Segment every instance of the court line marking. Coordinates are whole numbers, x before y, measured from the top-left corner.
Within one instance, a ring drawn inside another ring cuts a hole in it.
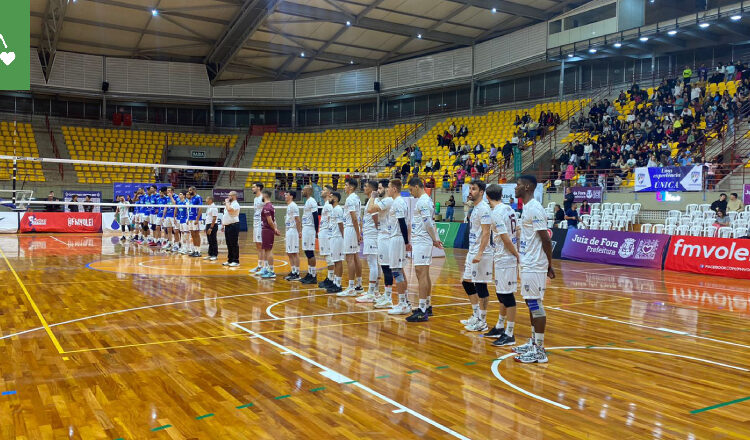
[[[49,325],[25,286],[17,273],[10,263],[3,250],[0,247],[0,254],[10,270],[36,314],[42,325],[42,326],[50,338],[54,346],[60,355],[65,353],[57,338],[53,333]]]
[[[710,406],[690,411],[690,414],[698,414],[698,413],[727,406],[734,404],[739,403],[750,400],[750,396],[748,397],[742,398],[726,402],[724,402]]]
[[[750,372],[748,369],[741,367],[695,357],[673,353],[641,349],[618,347],[580,346],[562,346],[560,347],[553,347],[545,348],[545,350],[562,350],[585,349],[612,350],[658,354],[692,360],[711,364],[746,372]],[[548,399],[528,391],[512,383],[502,376],[499,371],[499,365],[507,358],[518,355],[515,353],[509,353],[492,361],[491,370],[494,376],[501,381],[512,388],[530,397],[558,407],[567,410],[572,409],[568,406]]]
[[[462,440],[470,440],[469,438],[419,413],[391,399],[367,386],[357,381],[351,385],[357,387],[369,394],[378,398],[415,417],[452,436]],[[243,330],[249,334],[284,351],[289,351],[292,355],[309,364],[317,367],[329,374],[341,376],[345,376],[336,371],[317,362],[294,351],[283,345],[250,330],[237,323],[232,323],[232,325]]]
[[[51,235],[49,237],[69,247],[71,246],[70,244],[55,237]]]
[[[604,316],[590,314],[563,309],[556,306],[546,306],[549,309],[590,317],[596,319],[606,320],[610,322],[614,322],[663,332],[675,333],[693,338],[706,340],[723,344],[746,348],[750,349],[750,346],[738,343],[717,339],[696,335],[686,332],[661,327],[657,327],[636,323],[631,321],[627,321],[615,319]]]

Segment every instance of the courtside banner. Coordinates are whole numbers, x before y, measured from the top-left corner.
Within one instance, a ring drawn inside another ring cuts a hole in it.
[[[74,233],[93,233],[102,231],[102,217],[101,213],[93,213],[81,212],[77,213],[49,212],[31,212],[24,214],[20,222],[20,232],[24,233],[33,232],[51,232]]]
[[[113,184],[113,193],[115,199],[121,195],[127,198],[129,195],[132,199],[136,191],[141,188],[145,190],[154,183],[145,183],[123,182],[117,182]]]
[[[562,250],[564,246],[567,237],[568,229],[553,229],[551,238],[552,244],[552,257],[555,259],[562,259]]]
[[[0,212],[0,233],[17,233],[19,224],[19,213],[10,211],[11,212],[5,211],[7,212]]]
[[[701,191],[703,184],[703,168],[700,164],[695,166],[677,167],[639,167],[635,169],[635,182],[634,187],[636,192],[680,191]]]
[[[670,243],[665,263],[665,269],[684,272],[690,272],[738,278],[750,279],[750,240],[685,236],[674,236]]]
[[[562,250],[562,258],[565,259],[605,264],[654,268],[662,269],[663,254],[668,245],[670,236],[661,234],[651,234],[632,232],[592,230],[584,230],[576,229],[568,231],[564,246]]]

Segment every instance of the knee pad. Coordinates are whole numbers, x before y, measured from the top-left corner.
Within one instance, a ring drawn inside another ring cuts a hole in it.
[[[392,286],[393,284],[393,273],[389,266],[385,265],[381,267],[384,275],[384,280],[385,286]]]
[[[489,293],[488,288],[486,283],[475,283],[476,292],[479,298],[483,299],[489,297]]]
[[[144,232],[148,231],[149,229],[148,225],[147,223],[143,223],[142,225],[141,223],[141,227]]]
[[[393,278],[397,283],[401,283],[406,281],[402,269],[394,269],[392,270],[393,274]]]
[[[304,252],[307,259],[311,259],[315,257],[314,251],[309,250],[305,250]]]
[[[543,306],[542,301],[538,299],[527,299],[526,302],[533,318],[540,318],[546,316]]]
[[[497,294],[498,301],[502,304],[507,308],[514,307],[516,306],[516,302],[514,294]]]
[[[471,282],[466,281],[462,281],[462,284],[465,290],[466,294],[470,296],[476,294],[477,292],[475,284]]]

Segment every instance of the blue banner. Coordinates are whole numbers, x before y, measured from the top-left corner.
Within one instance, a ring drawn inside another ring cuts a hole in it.
[[[695,166],[679,167],[640,167],[635,169],[635,192],[680,191],[701,191],[703,186],[703,168],[700,164]]]
[[[132,198],[137,189],[142,188],[145,190],[154,183],[144,183],[122,182],[117,182],[113,184],[114,194],[114,199],[121,195],[126,197],[130,196]]]

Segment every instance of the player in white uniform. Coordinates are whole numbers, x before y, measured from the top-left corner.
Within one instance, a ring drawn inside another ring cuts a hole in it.
[[[343,251],[346,260],[348,273],[348,287],[337,295],[342,297],[349,296],[357,296],[363,293],[362,282],[362,267],[358,255],[362,242],[361,219],[361,202],[356,192],[358,181],[352,178],[348,178],[345,183],[345,192],[347,196],[343,210],[344,212],[344,232]]]
[[[255,197],[253,203],[253,239],[258,255],[258,266],[248,271],[252,274],[259,274],[265,267],[266,261],[262,247],[262,222],[261,213],[264,205],[263,201],[262,192],[264,185],[259,182],[255,182],[252,186],[252,191]]]
[[[377,215],[369,212],[364,212],[363,219],[363,254],[367,261],[369,273],[369,283],[367,292],[356,298],[356,301],[360,303],[373,303],[377,294],[377,285],[380,273],[380,268],[378,260],[378,236]],[[365,194],[368,200],[368,207],[370,200],[378,193],[378,184],[375,180],[366,181],[365,188]]]
[[[543,301],[546,285],[546,277],[553,279],[555,275],[552,265],[552,247],[550,234],[547,228],[547,219],[545,210],[539,202],[533,198],[537,182],[535,176],[526,176],[518,177],[515,196],[523,201],[523,209],[521,219],[520,253],[521,275],[521,294],[529,308],[530,318],[533,331],[531,339],[525,344],[512,349],[520,355],[513,359],[523,363],[546,363],[548,360],[543,346],[546,323],[546,316],[543,305]]]
[[[471,302],[473,313],[471,318],[460,321],[468,331],[487,331],[486,316],[489,299],[488,283],[493,282],[493,248],[490,242],[491,210],[485,198],[486,183],[480,180],[473,180],[470,184],[469,199],[474,203],[474,207],[470,213],[469,250],[466,258],[462,284]]]
[[[320,255],[325,258],[327,267],[327,278],[318,284],[319,288],[328,289],[334,285],[334,263],[331,258],[330,237],[331,218],[333,207],[329,201],[333,192],[332,186],[327,185],[322,189],[321,197],[325,203],[321,211],[319,231],[319,239]]]
[[[299,214],[299,207],[294,201],[296,195],[296,191],[288,191],[285,196],[285,201],[287,205],[287,210],[285,218],[285,226],[286,230],[285,239],[285,246],[291,268],[290,273],[284,279],[288,281],[295,281],[300,279],[299,268],[300,261],[299,256],[299,244],[301,239],[302,231],[301,222]]]
[[[115,218],[116,218],[121,227],[122,235],[120,239],[122,241],[126,241],[125,231],[127,227],[131,234],[131,239],[133,234],[133,228],[131,227],[131,223],[129,213],[129,203],[126,201],[124,196],[118,196],[118,204],[116,208]]]
[[[308,269],[307,275],[299,280],[303,284],[317,284],[317,273],[315,253],[316,239],[316,232],[318,225],[318,206],[316,200],[312,197],[313,193],[313,189],[310,185],[303,187],[302,194],[306,200],[303,208],[302,223],[302,248],[307,259]]]
[[[371,193],[367,203],[366,212],[374,215],[373,219],[377,220],[378,236],[378,262],[382,270],[384,279],[384,293],[381,295],[375,295],[374,302],[374,308],[392,308],[392,297],[393,275],[390,266],[389,244],[390,238],[390,213],[393,202],[393,198],[387,195],[389,181],[385,179],[378,182],[378,186],[377,199],[375,193]]]
[[[410,314],[412,312],[407,295],[407,283],[403,268],[405,257],[406,247],[409,243],[409,234],[408,227],[406,223],[406,217],[408,209],[406,203],[401,195],[402,183],[400,179],[394,179],[390,181],[388,188],[388,194],[393,200],[390,212],[390,224],[389,228],[390,232],[388,258],[398,296],[398,301],[388,313],[394,315]]]
[[[339,192],[333,192],[330,197],[330,202],[332,209],[329,224],[329,242],[331,255],[330,257],[334,265],[334,278],[333,285],[327,288],[327,293],[339,293],[343,291],[341,285],[343,273],[343,263],[344,257],[343,253],[344,219],[344,212],[339,204],[341,196]]]
[[[492,209],[491,216],[492,221],[491,230],[494,243],[494,262],[496,293],[500,306],[500,312],[497,324],[484,336],[498,338],[493,342],[493,346],[502,346],[515,345],[514,328],[516,313],[516,303],[514,294],[517,289],[518,263],[520,258],[517,248],[517,221],[515,211],[509,206],[502,202],[502,186],[493,184],[487,187],[486,195]]]
[[[432,260],[432,254],[433,246],[442,248],[443,244],[439,240],[434,221],[434,205],[430,196],[426,194],[423,181],[419,177],[414,177],[408,181],[411,194],[417,199],[411,222],[411,244],[406,245],[406,250],[412,252],[412,258],[419,286],[418,289],[419,305],[405,321],[410,322],[425,322],[431,314],[431,292],[432,284],[429,271]]]

